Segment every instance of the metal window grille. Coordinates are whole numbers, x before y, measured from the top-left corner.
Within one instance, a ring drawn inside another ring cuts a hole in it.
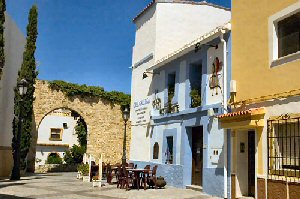
[[[268,174],[269,178],[292,177],[288,179],[300,179],[300,117],[292,118],[287,115],[285,115],[273,120],[268,120]]]

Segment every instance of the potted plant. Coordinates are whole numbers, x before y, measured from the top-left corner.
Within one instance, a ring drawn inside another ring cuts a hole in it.
[[[87,164],[80,164],[78,167],[78,172],[80,172],[82,176],[83,182],[90,182],[89,171],[89,165]]]
[[[167,113],[172,113],[172,100],[175,94],[175,87],[173,86],[169,86],[168,90],[168,94],[167,109]]]
[[[101,187],[101,179],[99,179],[99,176],[94,176],[92,177],[93,187]]]
[[[201,106],[201,97],[199,93],[199,90],[197,89],[192,89],[190,93],[191,99],[191,107],[193,108]]]

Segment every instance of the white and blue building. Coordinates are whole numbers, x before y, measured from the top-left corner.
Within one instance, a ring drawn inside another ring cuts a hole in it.
[[[230,72],[231,36],[230,13],[228,9],[204,2],[180,1],[154,1],[133,20],[137,26],[135,45],[133,49],[132,82],[132,104],[131,109],[132,137],[130,149],[130,161],[137,163],[139,168],[147,164],[158,165],[158,176],[163,176],[169,185],[184,188],[190,185],[201,186],[206,193],[222,197],[227,197],[227,149],[226,132],[219,128],[218,121],[214,116],[226,111],[228,95],[228,87],[230,79]]]

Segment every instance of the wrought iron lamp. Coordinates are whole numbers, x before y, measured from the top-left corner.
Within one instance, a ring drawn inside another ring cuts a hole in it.
[[[149,76],[146,74],[151,74],[155,75],[156,74],[161,74],[157,72],[144,71],[146,72],[143,72],[143,79],[147,78]]]
[[[130,111],[128,106],[126,106],[123,111],[122,114],[124,122],[124,131],[123,146],[123,152],[122,161],[122,165],[125,165],[126,163],[126,130],[127,122],[129,119],[130,115]]]

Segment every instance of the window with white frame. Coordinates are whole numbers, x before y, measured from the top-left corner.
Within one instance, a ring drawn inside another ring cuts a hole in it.
[[[299,12],[288,17],[282,20],[277,23],[278,47],[278,58],[286,56],[297,52],[300,51],[300,10]]]
[[[275,66],[290,62],[296,60],[300,59],[300,1],[282,10],[269,17],[269,45],[270,65]]]

